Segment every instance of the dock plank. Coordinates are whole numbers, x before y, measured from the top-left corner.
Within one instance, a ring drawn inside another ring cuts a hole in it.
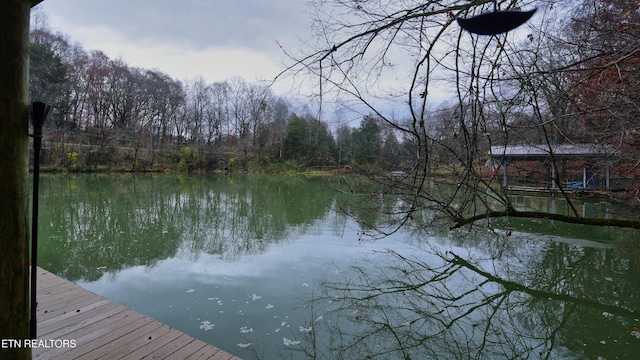
[[[145,325],[147,321],[144,317],[130,316],[126,320],[134,320],[128,322],[122,327],[120,323],[110,324],[101,330],[92,331],[81,336],[76,339],[78,345],[76,348],[59,351],[57,351],[54,357],[42,358],[45,359],[58,359],[62,360],[70,358],[71,359],[77,359],[110,341],[117,339],[120,336],[118,330],[121,328],[127,328],[131,331]]]
[[[51,318],[48,326],[42,326],[38,332],[40,335],[55,338],[62,338],[77,329],[81,329],[89,324],[102,321],[110,316],[125,311],[119,304],[112,303],[108,303],[91,311],[87,311],[81,314],[75,314],[70,318],[64,320],[64,323],[55,321],[61,317]]]
[[[102,358],[108,358],[112,353],[114,356],[109,358],[119,359],[123,358],[122,354],[115,355],[114,353],[120,348],[129,344],[133,341],[137,341],[142,336],[157,329],[158,325],[154,322],[146,322],[143,326],[133,330],[127,329],[123,332],[118,332],[115,339],[112,340],[107,337],[100,338],[94,345],[96,345],[93,350],[77,358],[79,359],[94,360]]]
[[[165,333],[153,339],[142,344],[132,352],[125,356],[129,359],[137,360],[142,359],[157,350],[177,339],[182,335],[179,332],[171,331],[170,330]]]
[[[74,339],[79,343],[86,343],[93,339],[104,335],[113,330],[111,323],[106,325],[102,315],[93,317],[78,325],[60,329],[46,335],[48,337],[62,339]],[[125,326],[136,320],[128,315],[124,306],[120,306],[119,308],[115,308],[120,311],[112,315],[113,321],[119,326]],[[54,348],[45,350],[41,358],[52,358],[60,354],[63,351]]]
[[[105,311],[105,307],[113,306],[115,304],[106,299],[101,299],[97,302],[90,303],[80,308],[72,308],[73,310],[52,318],[38,322],[38,333],[42,333],[43,336],[59,328],[64,328],[84,319],[94,313],[100,314]]]
[[[54,346],[34,347],[32,351],[34,359],[43,360],[89,359],[155,359],[192,359],[239,360],[239,358],[159,322],[78,286],[39,267],[37,288],[38,294],[37,320],[38,328],[38,340],[49,342],[58,339],[74,340],[76,346],[58,347]]]
[[[186,359],[190,356],[197,353],[201,350],[206,348],[206,344],[200,340],[194,339],[191,342],[182,347],[178,350],[170,355],[172,356],[165,358],[168,359]]]
[[[81,296],[74,298],[61,298],[57,300],[53,299],[50,301],[59,301],[55,306],[42,307],[42,304],[38,304],[38,321],[43,321],[63,315],[69,312],[75,311],[84,306],[91,304],[95,302],[95,298],[89,295],[85,296]]]
[[[141,358],[147,360],[157,360],[166,359],[171,356],[175,353],[180,349],[186,346],[195,339],[185,334],[181,334],[179,337],[152,352]]]

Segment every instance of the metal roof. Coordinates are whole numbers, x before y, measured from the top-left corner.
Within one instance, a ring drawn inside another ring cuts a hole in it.
[[[548,158],[553,154],[553,157],[557,159],[574,159],[600,157],[606,157],[615,154],[616,150],[612,146],[604,144],[564,144],[560,145],[528,145],[506,146],[492,146],[489,153],[490,157],[494,159],[521,160],[544,160]]]

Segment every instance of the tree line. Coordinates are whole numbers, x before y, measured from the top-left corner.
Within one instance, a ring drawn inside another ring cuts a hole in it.
[[[357,165],[397,167],[399,154],[404,151],[394,132],[373,116],[363,117],[359,127],[342,126],[335,129],[294,102],[274,93],[268,85],[248,82],[238,76],[224,81],[209,83],[202,77],[183,81],[177,80],[159,70],[151,70],[131,66],[120,59],[112,59],[100,50],[87,51],[78,43],[73,43],[66,35],[50,30],[40,13],[33,22],[30,34],[31,52],[29,86],[32,101],[42,101],[53,107],[45,128],[45,160],[51,167],[78,170],[120,169],[137,171],[156,170],[173,164],[175,168],[212,170],[250,164],[261,167],[279,164],[289,167],[339,167]]]

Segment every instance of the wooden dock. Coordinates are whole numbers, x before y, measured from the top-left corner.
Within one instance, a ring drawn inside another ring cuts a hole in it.
[[[38,268],[37,281],[37,330],[38,340],[43,340],[38,347],[32,347],[33,359],[80,359],[95,360],[130,359],[134,360],[147,359],[190,359],[235,360],[239,358],[152,319],[76,285],[45,270]]]

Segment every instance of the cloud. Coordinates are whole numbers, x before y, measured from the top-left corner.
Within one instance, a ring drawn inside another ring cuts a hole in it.
[[[304,2],[299,0],[283,0],[274,2],[263,0],[220,0],[216,1],[196,0],[153,0],[141,1],[119,0],[46,0],[42,6],[46,13],[54,15],[61,26],[78,28],[107,27],[120,36],[136,43],[151,46],[160,46],[164,45],[184,47],[193,49],[214,47],[252,49],[257,51],[270,53],[278,51],[275,41],[291,41],[308,30],[308,18],[304,14],[305,9]]]
[[[137,1],[121,0],[47,0],[39,6],[48,16],[53,29],[69,35],[72,41],[81,43],[87,50],[101,50],[112,58],[121,58],[130,65],[148,69],[157,69],[181,80],[202,76],[209,82],[220,81],[239,76],[249,81],[272,80],[282,69],[282,53],[275,41],[293,46],[309,33],[309,17],[305,15],[305,2],[298,0],[271,1],[263,0],[247,0],[243,1],[227,0],[212,1],[200,0],[141,0]],[[283,85],[283,90],[290,88]]]
[[[157,69],[181,80],[203,76],[208,82],[221,81],[236,76],[240,76],[250,81],[255,81],[265,79],[272,79],[280,70],[276,60],[265,53],[249,49],[235,48],[227,48],[216,46],[193,48],[163,44],[156,45],[143,43],[133,43],[107,28],[88,28],[81,31],[87,39],[94,39],[88,45],[82,39],[78,39],[87,49],[104,51],[110,58],[121,58],[130,65],[150,69]]]

